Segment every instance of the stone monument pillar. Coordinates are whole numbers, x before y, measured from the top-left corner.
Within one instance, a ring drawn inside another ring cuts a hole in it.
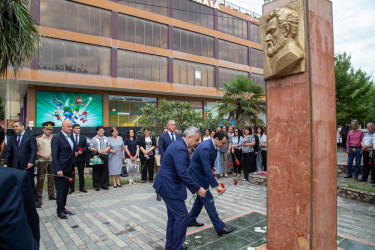
[[[337,222],[336,199],[336,135],[335,81],[332,15],[332,3],[328,0],[276,0],[263,5],[263,15],[261,19],[261,36],[264,55],[264,76],[266,80],[267,96],[268,155],[268,217],[267,248],[272,250],[291,249],[336,249]]]

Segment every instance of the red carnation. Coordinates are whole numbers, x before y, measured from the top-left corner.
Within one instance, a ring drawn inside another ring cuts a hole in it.
[[[235,161],[235,164],[239,166],[240,164],[239,160],[237,158]]]
[[[236,180],[234,180],[234,185],[237,185],[238,183],[238,181]]]
[[[371,165],[371,162],[369,162],[369,165]]]
[[[132,156],[132,154],[129,154],[129,156]]]
[[[108,149],[107,153],[110,153],[110,149]]]
[[[124,148],[122,148],[122,151],[124,151]]]
[[[218,192],[219,194],[223,191],[221,190],[217,190],[217,194]]]
[[[150,152],[147,154],[150,155]]]
[[[227,163],[230,168],[231,166],[233,165],[229,162]]]
[[[349,155],[352,153],[350,151],[346,153]]]
[[[80,147],[78,147],[78,150],[82,151],[83,149]]]
[[[222,183],[220,184],[222,188],[225,188],[225,185]]]
[[[69,180],[68,178],[69,182],[73,182],[73,178],[69,178]]]
[[[242,143],[245,145],[246,143],[247,142]]]

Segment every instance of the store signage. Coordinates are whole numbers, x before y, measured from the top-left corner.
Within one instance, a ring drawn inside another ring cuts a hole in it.
[[[208,6],[212,8],[214,8],[220,10],[219,4],[215,1],[207,0],[192,0],[195,2]]]

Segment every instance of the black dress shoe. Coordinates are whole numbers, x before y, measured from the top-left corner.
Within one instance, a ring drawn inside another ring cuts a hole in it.
[[[352,178],[354,176],[350,175],[348,175],[343,178]]]
[[[194,227],[199,227],[204,226],[204,223],[198,222],[199,221],[194,221],[190,223],[189,222],[188,227],[196,226]]]
[[[236,227],[232,227],[228,228],[226,226],[225,228],[217,232],[218,236],[220,236],[224,234],[228,234],[232,232],[236,229]]]
[[[51,197],[50,195],[49,200],[56,200],[56,196],[54,195],[52,196]]]
[[[367,180],[361,180],[363,179],[359,180],[357,181],[359,182],[367,182]]]
[[[88,192],[85,188],[81,188],[80,191],[81,192],[87,193]]]
[[[68,210],[64,210],[64,212],[62,213],[66,214],[75,215],[75,213],[73,213],[73,212]]]
[[[117,185],[117,187],[122,187],[121,183],[120,185]]]
[[[102,187],[102,189],[106,190],[110,190],[109,189],[108,187]]]
[[[161,195],[157,194],[157,198],[156,199],[157,201],[161,201]]]
[[[99,191],[100,191],[100,188],[97,188],[94,190]]]
[[[59,218],[64,219],[68,219],[68,217],[65,213],[59,212],[58,211],[57,215]]]
[[[71,194],[75,191],[71,189],[70,189],[68,193],[69,194]]]
[[[39,200],[35,202],[36,209],[37,208],[41,208],[42,202]]]

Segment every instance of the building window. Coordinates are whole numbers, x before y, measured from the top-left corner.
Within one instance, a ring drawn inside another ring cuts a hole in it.
[[[165,16],[168,16],[168,0],[138,0],[134,1],[124,0],[119,0],[118,3],[121,4],[131,7],[140,9],[146,11],[158,14]]]
[[[97,36],[107,37],[111,37],[111,11],[101,9],[69,1],[59,0],[40,0],[40,20],[41,26],[51,27],[52,28],[65,30]]]
[[[157,98],[140,97],[130,96],[121,96],[109,95],[109,126],[143,126],[147,124],[141,124],[138,122],[142,115],[140,110],[144,107],[149,103],[153,104],[157,107]]]
[[[42,45],[39,51],[39,69],[49,70],[70,72],[87,74],[110,75],[110,50],[109,48],[67,41],[57,39],[47,38],[43,37]]]
[[[173,82],[188,85],[195,86],[210,87],[214,87],[214,67],[210,65],[195,63],[187,61],[180,60],[174,59],[173,64]],[[196,77],[200,75],[200,78]]]
[[[130,16],[119,14],[118,19],[118,39],[124,41],[162,48],[167,49],[168,45],[168,26],[154,22]]]
[[[201,35],[201,34],[177,28],[173,28],[173,35],[174,38],[173,43],[173,49],[179,51],[192,54],[213,58],[214,54],[214,38],[209,36]]]
[[[201,4],[196,3],[192,1],[182,0],[174,0],[173,4],[173,18],[177,19],[204,27],[211,29],[215,28],[214,27],[214,12],[213,8],[208,7]]]
[[[231,35],[242,38],[247,40],[247,21],[228,14],[227,14],[220,11],[218,13],[218,31]]]
[[[263,68],[263,51],[252,48],[251,49],[251,65],[252,67]]]
[[[250,80],[251,78],[251,80],[264,88],[265,88],[265,82],[263,76],[264,75],[256,74],[252,73],[251,76]]]
[[[219,50],[218,48],[219,54],[219,59],[229,61],[236,63],[248,65],[248,47],[229,42],[223,40],[219,40],[218,44],[219,46]]]
[[[250,26],[250,41],[258,43],[260,43],[260,29],[259,25],[257,25],[253,23],[249,22]]]
[[[223,82],[230,83],[235,77],[240,75],[248,77],[248,72],[240,71],[231,69],[223,68],[220,67],[219,70],[219,88],[223,88]]]
[[[118,54],[117,58],[118,62],[117,65],[117,69],[118,77],[134,79],[151,81],[160,82],[167,82],[167,75],[168,61],[166,57],[159,56],[124,50],[118,50]]]

